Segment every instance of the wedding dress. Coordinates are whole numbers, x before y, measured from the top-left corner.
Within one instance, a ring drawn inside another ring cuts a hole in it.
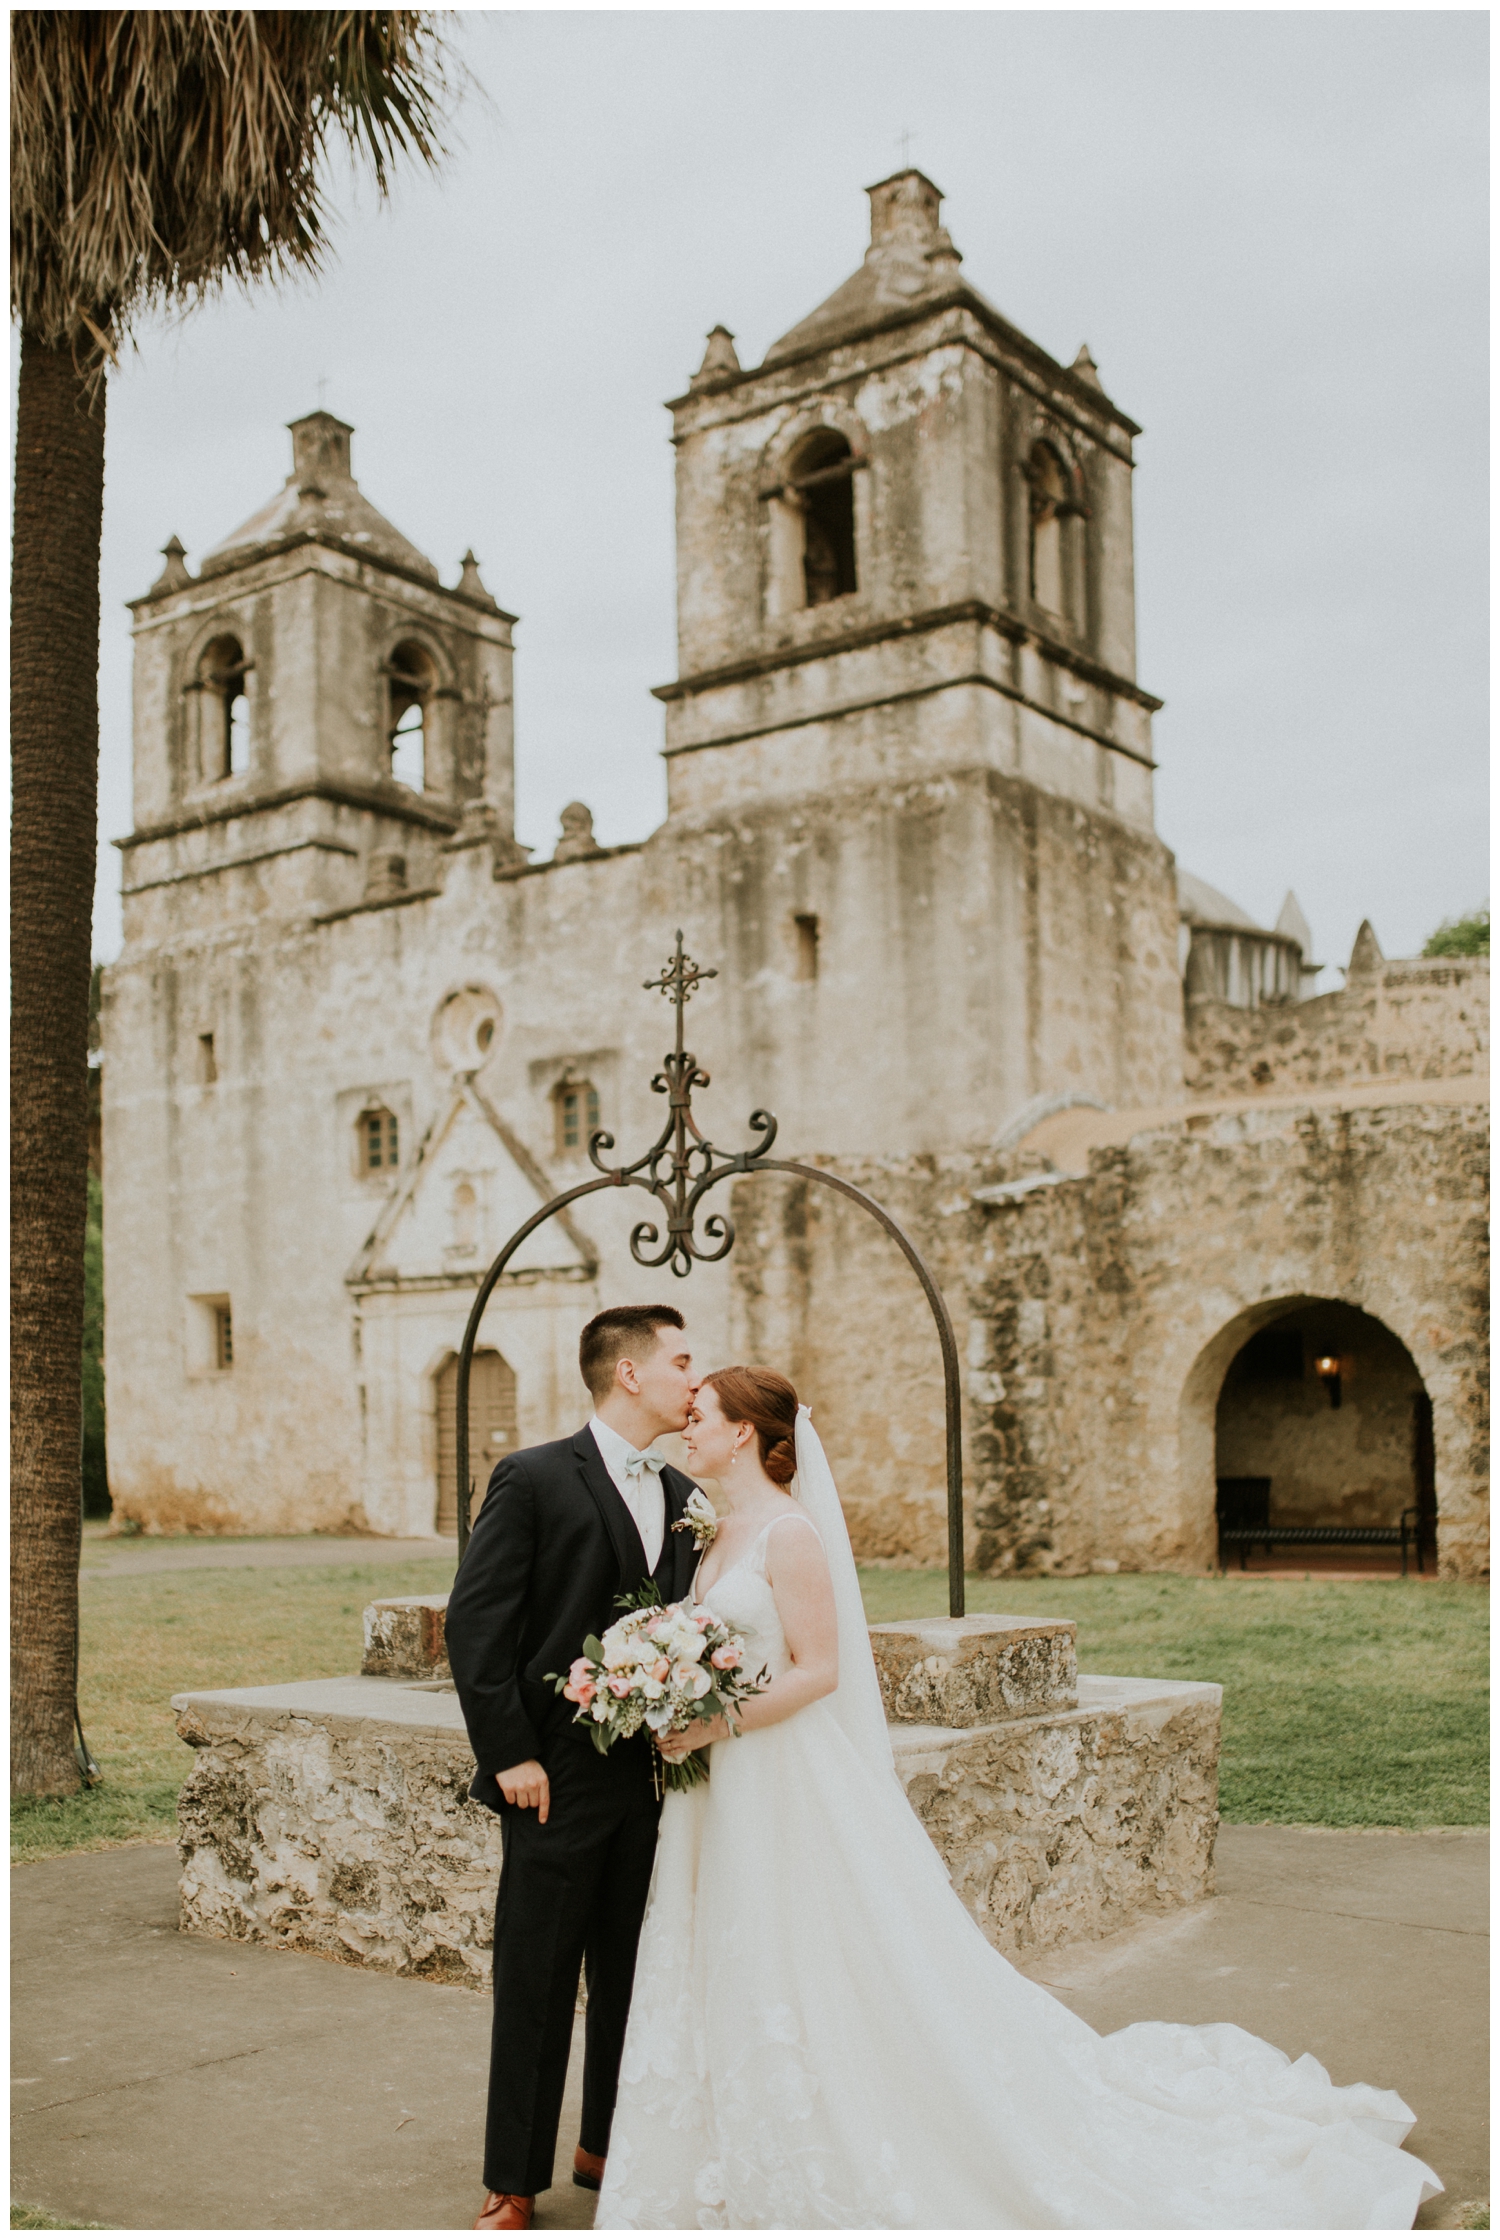
[[[1295,2061],[1234,2025],[1138,2024],[1103,2037],[995,1953],[960,1901],[895,1776],[846,1527],[820,1441],[802,1411],[793,1490],[828,1553],[839,1613],[840,1684],[834,1695],[713,1749],[708,1783],[666,1797],[597,2224],[613,2229],[1002,2228],[1408,2228],[1438,2179],[1399,2145],[1415,2118],[1396,2094],[1360,2084],[1338,2089],[1310,2054]],[[769,1528],[701,1600],[746,1638],[748,1668],[782,1673],[790,1660],[765,1566]]]

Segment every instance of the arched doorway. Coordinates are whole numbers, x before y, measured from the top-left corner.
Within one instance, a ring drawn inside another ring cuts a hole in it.
[[[1423,1562],[1436,1561],[1436,1505],[1431,1402],[1409,1349],[1385,1325],[1353,1305],[1333,1300],[1295,1301],[1248,1333],[1229,1361],[1219,1390],[1215,1418],[1216,1514],[1221,1527],[1397,1529],[1405,1514],[1414,1525]],[[1400,1559],[1371,1545],[1323,1559],[1396,1568]]]
[[[491,1348],[475,1348],[470,1379],[470,1436],[471,1468],[479,1482],[480,1499],[496,1460],[519,1445],[515,1372],[499,1352]],[[456,1405],[459,1360],[456,1354],[449,1358],[436,1377],[437,1462],[438,1478],[435,1532],[445,1536],[457,1533],[457,1450]]]

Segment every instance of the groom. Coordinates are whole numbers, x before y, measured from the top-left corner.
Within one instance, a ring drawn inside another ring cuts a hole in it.
[[[579,1369],[594,1401],[594,1417],[575,1437],[509,1454],[495,1467],[446,1611],[448,1656],[478,1769],[470,1794],[502,1818],[503,1854],[493,1946],[494,2014],[484,2174],[488,2195],[474,2229],[528,2229],[537,2192],[550,2188],[580,1968],[588,1985],[581,2134],[574,2160],[574,2181],[597,2191],[604,2169],[640,1932],[654,1859],[660,1808],[653,1790],[650,1738],[643,1732],[601,1756],[545,1675],[562,1673],[616,1615],[614,1598],[654,1578],[666,1602],[686,1594],[697,1557],[691,1533],[673,1531],[694,1484],[648,1449],[654,1437],[684,1428],[696,1388],[682,1314],[670,1306],[608,1308],[584,1326]]]

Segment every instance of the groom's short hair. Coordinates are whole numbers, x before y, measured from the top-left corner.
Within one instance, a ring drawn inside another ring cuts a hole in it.
[[[580,1338],[579,1363],[582,1378],[596,1402],[610,1390],[618,1360],[639,1351],[652,1351],[661,1328],[685,1329],[684,1317],[677,1308],[667,1305],[614,1307],[602,1311],[585,1325]]]

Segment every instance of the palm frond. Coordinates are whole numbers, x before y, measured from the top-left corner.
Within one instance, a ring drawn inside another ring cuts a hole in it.
[[[327,213],[319,176],[331,142],[343,141],[386,193],[398,157],[434,166],[443,153],[441,115],[458,77],[431,13],[414,11],[16,11],[12,12],[12,311],[48,347],[70,346],[81,362],[98,362],[148,307],[197,299],[225,285],[318,266],[325,252]]]

